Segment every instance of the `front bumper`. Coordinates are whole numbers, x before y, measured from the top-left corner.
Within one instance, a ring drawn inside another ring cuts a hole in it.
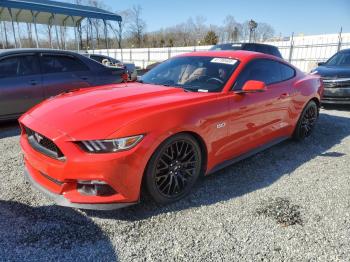
[[[320,101],[324,104],[350,104],[350,87],[342,87],[338,88],[324,88],[324,95],[322,100]]]
[[[90,154],[85,152],[75,144],[73,139],[58,130],[33,119],[30,115],[26,115],[20,119],[21,127],[25,126],[40,133],[54,142],[64,154],[64,160],[54,159],[36,150],[29,142],[26,133],[23,131],[21,135],[20,142],[24,157],[27,178],[34,186],[54,201],[59,205],[86,209],[107,210],[119,208],[131,205],[139,202],[142,177],[148,160],[149,150],[149,143],[141,143],[131,150],[117,153],[105,154]],[[79,190],[79,181],[92,181],[95,180],[101,181],[109,185],[116,192],[111,195],[84,195]]]
[[[62,195],[56,194],[50,191],[38,183],[32,178],[27,169],[25,169],[24,174],[27,181],[35,188],[57,204],[57,205],[62,206],[81,209],[96,210],[113,210],[130,206],[136,204],[137,204],[137,202],[133,203],[127,203],[105,204],[83,204],[73,203],[71,202]]]

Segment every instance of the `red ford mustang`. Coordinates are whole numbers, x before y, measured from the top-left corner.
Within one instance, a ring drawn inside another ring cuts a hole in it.
[[[213,172],[288,138],[303,139],[309,136],[313,129],[318,116],[323,87],[320,77],[304,74],[288,63],[276,57],[247,51],[223,51],[219,52],[195,52],[169,59],[146,74],[138,83],[114,85],[83,90],[60,95],[44,102],[31,110],[20,119],[22,129],[21,144],[24,154],[26,176],[33,185],[53,199],[60,205],[89,209],[113,209],[138,203],[142,186],[156,202],[163,204],[178,200],[188,194],[199,177]]]

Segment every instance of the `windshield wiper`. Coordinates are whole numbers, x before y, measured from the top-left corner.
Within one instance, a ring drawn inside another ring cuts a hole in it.
[[[196,90],[188,87],[182,87],[182,89],[186,92],[196,92]]]

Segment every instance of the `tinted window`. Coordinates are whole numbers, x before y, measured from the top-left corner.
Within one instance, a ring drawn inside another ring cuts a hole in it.
[[[42,64],[43,72],[46,73],[57,73],[68,72],[81,71],[85,71],[89,70],[86,65],[85,65],[80,61],[76,58],[68,56],[54,55],[46,55],[42,56]]]
[[[285,81],[294,77],[295,75],[295,70],[289,66],[281,63],[280,64],[279,62],[282,76],[282,81]]]
[[[102,63],[102,62],[105,58],[104,57],[96,56],[91,56],[90,58],[100,63]]]
[[[340,52],[336,54],[326,62],[326,65],[331,66],[350,66],[350,52]]]
[[[122,62],[113,58],[101,56],[95,55],[91,55],[90,58],[100,63],[101,63],[105,60],[108,60],[108,62],[115,65],[119,63],[120,63]]]
[[[260,59],[254,61],[247,65],[247,66],[239,76],[234,86],[234,90],[240,90],[247,81],[251,80],[262,81],[267,85],[281,81],[282,77],[281,76],[280,63],[270,60],[264,59]]]
[[[27,55],[25,56],[21,56],[11,57],[0,60],[0,78],[4,78],[15,77],[25,76],[37,74],[39,73],[38,64],[36,57],[33,55]]]

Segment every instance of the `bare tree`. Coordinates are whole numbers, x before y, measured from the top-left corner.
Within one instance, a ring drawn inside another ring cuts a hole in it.
[[[119,15],[122,17],[122,21],[121,22],[120,21],[118,26],[116,26],[110,22],[108,24],[109,27],[112,31],[116,37],[117,39],[118,48],[122,49],[122,41],[125,36],[126,30],[131,20],[131,11],[130,9],[126,9],[128,10],[118,11],[115,13]]]
[[[146,23],[142,17],[142,8],[138,5],[126,10],[115,12],[123,18],[120,26],[108,21],[108,30],[112,30],[114,37],[113,45],[120,47],[143,47],[188,46],[203,44],[209,42],[232,42],[248,40],[249,36],[249,21],[242,23],[237,22],[231,14],[226,17],[221,25],[206,25],[206,18],[202,16],[198,16],[194,18],[189,18],[186,22],[178,24],[155,31],[151,32],[146,32]],[[101,47],[101,43],[104,41],[101,36],[104,29],[102,21],[91,21],[93,30],[86,19],[82,25],[82,35],[84,35],[84,44],[89,47],[92,32],[97,42],[97,47]],[[259,25],[252,39],[264,41],[274,35],[274,29],[269,24],[257,22]],[[94,6],[99,8],[106,9],[101,0],[70,0],[75,3]]]
[[[234,42],[238,41],[241,37],[242,33],[242,26],[240,23],[236,22],[235,18],[231,15],[228,15],[224,20],[224,27],[223,25],[225,35],[225,39],[224,41],[230,42]]]
[[[140,5],[136,6],[133,6],[131,10],[130,17],[131,18],[129,26],[129,31],[136,45],[136,46],[140,48],[142,46],[143,36],[145,32],[146,26],[146,25],[145,21],[141,18],[142,13],[142,9]]]
[[[204,38],[208,30],[206,24],[205,26],[206,18],[202,16],[197,16],[195,19],[194,23],[194,27],[196,38],[196,43],[194,44],[200,44],[201,42]]]
[[[250,30],[249,21],[245,21],[242,25],[242,38],[244,41],[248,41],[250,33]]]
[[[272,27],[272,26],[266,23],[259,23],[257,29],[256,27],[256,32],[255,39],[260,41],[264,41],[268,40],[268,39],[273,37],[275,33],[275,31]]]

